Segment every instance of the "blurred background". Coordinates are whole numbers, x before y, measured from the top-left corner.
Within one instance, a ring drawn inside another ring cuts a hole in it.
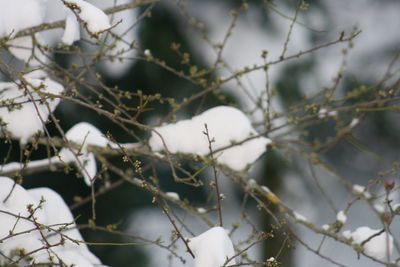
[[[397,184],[392,196],[394,203],[399,202],[398,171],[400,136],[399,109],[360,113],[353,109],[340,110],[340,107],[375,99],[379,91],[399,90],[400,16],[400,2],[396,0],[276,1],[247,0],[247,9],[240,8],[243,1],[225,0],[207,0],[169,1],[165,0],[120,13],[112,19],[123,22],[112,31],[123,35],[126,43],[115,49],[127,49],[118,58],[106,57],[96,66],[105,85],[136,94],[140,91],[147,95],[161,94],[165,98],[174,98],[178,103],[198,92],[200,87],[146,58],[145,51],[174,69],[188,72],[195,65],[197,71],[210,69],[215,63],[218,51],[213,44],[222,43],[228,31],[231,31],[222,52],[223,66],[212,71],[210,77],[228,77],[237,71],[267,62],[278,61],[266,70],[262,68],[245,74],[222,85],[221,90],[180,109],[176,118],[188,118],[215,105],[236,105],[247,113],[261,132],[266,129],[269,137],[281,144],[267,151],[252,168],[250,174],[259,184],[265,184],[290,206],[318,226],[334,222],[338,211],[345,209],[352,196],[337,176],[341,176],[352,183],[368,186],[371,192],[384,192],[382,184],[384,180],[394,180]],[[275,230],[275,237],[250,250],[249,254],[257,260],[275,257],[285,266],[331,266],[288,234],[296,236],[315,249],[323,242],[320,251],[347,266],[379,266],[365,257],[358,258],[356,252],[335,241],[325,240],[303,227],[291,224],[291,230],[275,229],[270,216],[258,212],[255,203],[250,202],[247,207],[250,221],[258,229],[268,231]],[[124,183],[97,198],[97,225],[116,224],[121,231],[152,240],[160,239],[167,245],[182,247],[180,241],[171,243],[171,225],[160,209],[151,202],[152,196],[137,188]],[[184,264],[165,249],[139,242],[135,245],[117,246],[90,246],[91,250],[107,265],[117,267],[192,266],[183,248],[176,251],[189,262]],[[44,186],[55,189],[71,206],[78,223],[86,224],[91,214],[90,202],[78,204],[90,194],[90,189],[74,173],[46,172],[24,177],[24,186],[28,188]],[[68,101],[62,101],[56,110],[55,115],[65,131],[80,121],[90,122],[105,133],[110,132],[120,142],[131,142],[132,135],[94,111]],[[168,168],[161,166],[159,170],[161,186],[165,191],[175,191],[198,207],[210,206],[211,189],[192,187],[174,183]],[[222,191],[228,197],[222,204],[227,229],[244,220],[240,217],[244,194],[228,177],[221,177]],[[375,228],[381,227],[381,222],[367,204],[360,202],[352,206],[344,230],[351,230],[366,225]],[[319,123],[307,125],[292,123],[292,118],[305,116],[304,106],[316,104],[316,109],[336,110],[335,116],[322,117]],[[156,125],[171,108],[171,104],[154,102],[138,119],[141,123]],[[87,242],[136,242],[127,236],[87,230],[82,231]],[[55,63],[71,71],[72,64],[82,64],[81,59],[72,53],[54,52]],[[194,234],[200,234],[208,227],[178,208],[175,213],[190,226]],[[321,146],[314,151],[335,171],[335,175],[313,165],[307,155],[317,143]],[[279,60],[339,39],[359,32],[352,42],[339,42],[289,60]],[[20,155],[18,142],[0,145],[1,154],[10,152],[10,161],[19,161]],[[236,243],[242,241],[253,231],[248,222],[231,236]],[[76,44],[85,53],[96,53],[97,47],[84,39]],[[129,2],[117,0],[90,1],[102,8]],[[352,124],[351,134],[337,139],[339,126]],[[46,35],[47,43],[57,46],[54,41],[61,32],[54,31]],[[48,21],[60,19],[56,6],[49,12]],[[140,138],[147,138],[150,134],[140,129],[129,129]],[[46,149],[42,148],[32,154],[32,159],[46,157]],[[267,126],[262,110],[270,112],[272,120]],[[77,85],[81,94],[90,97],[91,91]],[[292,126],[275,131],[269,130],[288,123]],[[116,158],[112,161],[118,166],[123,167],[122,159]],[[240,13],[232,25],[232,10]],[[183,63],[184,53],[190,57],[190,64]],[[392,229],[399,229],[398,219],[393,222]],[[377,198],[375,203],[383,206],[383,198]],[[48,129],[56,135],[55,127],[50,124]],[[111,182],[118,179],[110,174],[107,178]],[[216,214],[210,213],[209,217],[217,222]],[[389,68],[394,74],[390,77],[385,76]],[[327,102],[324,93],[333,93]],[[137,98],[133,98],[130,106],[137,105]],[[179,44],[179,51],[173,50],[174,44]],[[399,231],[393,231],[394,236],[399,238]],[[396,107],[398,99],[390,103]],[[205,172],[204,179],[211,175]],[[12,64],[19,64],[11,59]]]

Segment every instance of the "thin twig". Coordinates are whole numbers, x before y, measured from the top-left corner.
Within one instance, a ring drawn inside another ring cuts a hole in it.
[[[213,170],[215,187],[216,193],[217,203],[217,207],[219,219],[219,224],[222,228],[223,226],[222,212],[221,203],[221,196],[219,188],[217,170],[215,164],[215,160],[212,145],[212,143],[215,142],[214,138],[210,138],[210,135],[207,124],[204,124],[205,129],[206,130],[202,133],[206,135],[208,142],[210,154],[212,165]]]

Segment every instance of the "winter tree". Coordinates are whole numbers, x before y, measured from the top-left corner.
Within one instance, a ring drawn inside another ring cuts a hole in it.
[[[294,1],[248,0],[231,1],[157,0],[0,0],[0,266],[192,266],[196,267],[253,266],[400,266],[399,223],[400,208],[399,181],[399,164],[400,34],[398,30],[400,3],[396,1]]]

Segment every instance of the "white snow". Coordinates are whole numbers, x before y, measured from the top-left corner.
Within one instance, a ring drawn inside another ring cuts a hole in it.
[[[345,224],[347,220],[347,217],[344,211],[339,211],[337,214],[336,218],[337,220],[338,221],[343,224]]]
[[[371,198],[371,194],[367,191],[366,187],[362,186],[363,185],[354,184],[352,188],[353,193],[357,195],[362,195],[366,198],[368,199]]]
[[[176,192],[167,192],[164,194],[172,200],[179,201],[180,199],[179,193],[178,195]]]
[[[321,108],[318,112],[318,118],[319,118],[321,119],[326,117],[327,113],[327,109],[325,108]]]
[[[112,29],[113,33],[121,37],[123,39],[109,38],[106,34],[102,40],[109,46],[105,54],[112,56],[116,55],[123,60],[118,59],[102,61],[100,65],[101,70],[108,76],[110,76],[115,79],[122,77],[130,68],[135,62],[135,58],[137,49],[132,49],[131,45],[138,41],[138,22],[137,17],[139,17],[139,8],[135,8],[116,13],[109,17],[112,25],[116,25],[118,22],[122,22]],[[120,5],[132,3],[132,0],[116,0],[112,1],[96,0],[92,0],[89,2],[102,9],[109,8],[115,5]],[[93,46],[87,46],[88,49],[97,49]]]
[[[250,189],[253,189],[257,188],[258,185],[256,180],[252,179],[249,179],[247,185]]]
[[[61,1],[35,0],[25,1],[27,0],[17,0],[9,1],[1,0],[0,19],[0,37],[11,36],[21,30],[38,25],[46,21],[46,13],[50,14],[49,8],[56,6],[60,9]],[[108,17],[102,10],[84,0],[65,0],[65,2],[75,6],[76,7],[75,11],[84,24],[91,35],[98,35],[111,27]],[[66,27],[62,39],[63,42],[69,45],[75,41],[80,39],[80,26],[75,15],[71,11],[63,10],[62,12],[56,11],[57,15],[56,20],[62,19],[66,19]],[[56,4],[54,3],[49,4],[49,2],[60,2]],[[29,53],[29,50],[25,49],[25,53]],[[26,38],[31,39],[31,37],[23,37]],[[18,49],[19,53],[22,49]],[[19,38],[14,40],[19,40]]]
[[[103,11],[91,4],[85,1],[81,0],[64,0],[64,2],[74,7],[73,9],[77,14],[81,20],[85,23],[85,26],[91,35],[97,35],[105,31],[111,27],[109,20],[107,16]]]
[[[20,186],[16,185],[12,193],[6,202],[3,202],[9,194],[14,184],[12,180],[6,177],[0,177],[0,239],[3,239],[9,236],[9,233],[12,229],[14,234],[21,233],[25,231],[32,230],[31,232],[13,236],[6,239],[0,244],[0,251],[6,255],[10,255],[11,251],[17,248],[22,248],[27,251],[31,251],[36,249],[42,247],[42,243],[40,241],[40,234],[35,230],[36,228],[32,222],[24,219],[18,219],[14,216],[2,212],[9,212],[15,215],[27,218],[30,214],[27,209],[28,204],[32,204],[33,208],[38,207],[39,201],[32,196]],[[35,219],[41,222],[46,220],[46,214],[40,209],[35,212]],[[4,262],[4,258],[0,253],[0,265]]]
[[[65,263],[79,267],[88,267],[101,264],[97,257],[92,254],[84,243],[77,244],[68,238],[78,242],[83,242],[82,237],[77,229],[72,215],[64,201],[57,193],[50,189],[46,188],[42,188],[26,190],[21,186],[17,184],[13,190],[9,198],[4,202],[14,185],[14,181],[7,177],[0,177],[0,239],[4,239],[0,246],[0,264],[4,264],[6,260],[3,255],[9,256],[12,251],[16,249],[24,249],[26,253],[39,249],[39,250],[31,255],[32,259],[37,263],[48,263],[49,253],[53,256],[53,260],[61,259]],[[30,214],[26,208],[30,203],[35,210],[34,215],[35,220],[39,223],[52,228],[52,230],[41,228],[41,234],[32,221],[32,217],[28,220],[23,218],[28,218]],[[61,234],[63,234],[65,241],[64,245],[53,247],[51,251],[41,249],[43,246],[42,234],[46,239],[48,243],[55,245],[61,240]],[[46,200],[38,210],[37,208],[41,199]],[[14,216],[4,212],[8,212],[23,217],[19,219]],[[8,235],[12,229],[14,236]]]
[[[94,153],[88,151],[88,146],[91,145],[104,148],[108,146],[115,149],[119,149],[119,146],[126,148],[131,148],[138,144],[134,143],[120,144],[118,145],[108,140],[101,131],[94,126],[90,124],[85,122],[81,122],[73,126],[65,135],[68,140],[80,146],[78,149],[62,148],[60,151],[59,155],[61,159],[64,163],[73,163],[77,166],[84,178],[86,184],[91,186],[91,182],[94,178],[97,172],[96,162]]]
[[[19,162],[12,162],[2,165],[0,165],[0,171],[3,173],[8,173],[17,172],[24,168],[28,169],[30,168],[34,168],[46,166],[58,162],[58,158],[54,157],[49,157],[51,158],[47,158],[39,160],[35,160],[23,163]]]
[[[95,157],[93,153],[88,151],[88,146],[93,145],[102,147],[106,147],[109,142],[104,136],[97,128],[90,124],[85,122],[81,122],[73,126],[65,135],[68,140],[80,146],[78,149],[73,149],[65,148],[61,149],[59,155],[62,161],[66,163],[74,162],[80,171],[84,178],[86,184],[91,186],[91,182],[94,178],[97,172],[97,169]]]
[[[24,168],[28,169],[37,167],[46,166],[60,162],[65,164],[74,163],[80,172],[83,176],[86,184],[91,186],[91,182],[97,173],[96,159],[94,153],[90,152],[88,148],[89,145],[105,148],[105,147],[109,147],[113,149],[132,149],[139,145],[138,143],[121,143],[117,144],[107,139],[97,128],[90,124],[85,122],[81,122],[73,126],[65,135],[66,139],[73,143],[72,148],[65,147],[60,150],[59,155],[44,159],[31,161],[27,163],[11,162],[0,166],[0,172],[15,172]],[[74,145],[80,146],[75,148]]]
[[[0,82],[0,117],[3,123],[6,123],[5,129],[10,132],[12,137],[19,139],[22,144],[25,144],[31,136],[40,131],[42,131],[43,127],[49,116],[50,112],[53,112],[61,98],[46,96],[42,94],[60,95],[64,88],[62,85],[46,77],[44,79],[25,77],[27,84],[26,88],[20,88],[21,85],[21,81],[11,82]],[[43,103],[42,99],[46,99],[45,103]]]
[[[26,36],[22,37],[16,38],[7,42],[9,52],[10,52],[17,58],[27,63],[32,68],[39,68],[44,63],[48,63],[48,59],[42,51],[38,49],[33,40],[31,36]],[[35,42],[43,43],[42,35],[39,33],[35,33]]]
[[[354,193],[359,194],[361,194],[365,192],[366,190],[366,188],[364,186],[356,184],[354,184],[352,188]]]
[[[75,250],[61,249],[57,247],[51,251],[50,255],[53,256],[50,262],[49,258],[49,254],[45,253],[41,253],[35,257],[35,263],[39,265],[40,264],[49,264],[47,266],[63,266],[84,267],[88,267],[103,266],[96,263],[91,262],[88,258],[86,258],[79,253]],[[62,261],[63,265],[60,265]],[[57,255],[57,257],[54,256]]]
[[[208,211],[204,208],[201,207],[197,208],[197,212],[201,214],[203,214],[207,212]]]
[[[379,214],[384,214],[385,210],[385,207],[383,205],[379,204],[374,204],[373,206],[376,212],[381,213]]]
[[[353,128],[359,124],[360,120],[357,118],[353,118],[349,125],[350,128]]]
[[[37,188],[35,189],[26,190],[29,194],[37,199],[45,199],[43,206],[43,210],[47,218],[46,224],[50,226],[53,225],[59,225],[54,228],[58,230],[62,226],[67,226],[62,231],[65,242],[63,246],[60,246],[53,252],[66,263],[78,265],[75,259],[79,259],[78,263],[82,261],[82,258],[92,264],[101,264],[99,259],[90,252],[83,239],[74,222],[74,219],[67,205],[58,193],[48,188]],[[54,232],[48,231],[43,231],[50,236],[46,240],[51,244],[57,244],[62,238],[60,234],[54,234]],[[48,253],[42,253],[42,259],[35,258],[37,263],[42,262],[48,262]],[[71,240],[65,238],[66,235]],[[83,266],[90,266],[88,265],[80,265]]]
[[[235,259],[231,259],[235,254],[232,242],[227,233],[225,229],[221,227],[213,227],[207,231],[195,237],[190,239],[188,244],[195,256],[194,263],[193,267],[219,267],[224,265],[227,261],[227,259],[230,259],[227,265],[233,264],[237,263]]]
[[[392,208],[395,213],[400,213],[400,203],[397,203],[393,205]]]
[[[101,132],[101,131],[91,124],[84,122],[80,122],[72,127],[71,129],[67,131],[66,135],[67,139],[78,144],[86,145],[94,145],[102,147],[106,147],[109,142],[107,138]]]
[[[370,256],[379,260],[386,260],[388,252],[391,255],[393,248],[393,237],[389,234],[384,232],[379,235],[374,237],[363,245],[365,254]],[[379,233],[381,230],[372,229],[366,226],[357,228],[354,232],[348,231],[344,231],[343,236],[347,238],[352,238],[354,244],[362,244],[366,240],[375,234]]]
[[[326,117],[326,116],[335,117],[337,115],[337,111],[333,110],[329,111],[325,108],[321,108],[318,112],[318,118],[322,119]]]
[[[152,55],[151,51],[149,49],[145,49],[144,51],[144,55],[147,57],[151,57]]]
[[[351,239],[352,237],[352,232],[349,230],[344,231],[342,232],[342,236],[347,239]]]
[[[67,16],[66,17],[66,24],[64,32],[61,40],[64,44],[71,45],[76,41],[80,39],[80,26],[75,16],[72,12],[73,11],[69,11]]]
[[[293,212],[294,217],[296,221],[301,222],[308,222],[307,218],[301,214],[297,212]]]
[[[210,138],[215,140],[212,144],[213,151],[223,148],[242,141],[257,134],[250,121],[243,112],[236,108],[227,106],[219,106],[210,109],[197,116],[187,120],[182,120],[174,124],[169,124],[155,128],[149,141],[149,145],[153,151],[163,151],[166,147],[170,153],[175,153],[194,154],[204,156],[209,154],[209,150],[207,138],[204,132],[206,123],[208,127]],[[215,157],[218,163],[226,165],[234,170],[242,170],[255,161],[266,151],[267,144],[272,143],[270,139],[263,137],[258,137],[247,141],[242,144],[231,147],[215,153]]]
[[[322,228],[324,231],[328,231],[330,229],[330,225],[326,224],[324,224],[323,226],[322,224]]]
[[[1,0],[0,17],[0,38],[14,34],[23,29],[38,25],[42,23],[44,19],[47,1],[48,0],[32,0],[28,1],[24,0],[15,0],[9,1],[5,0]]]
[[[23,0],[8,1],[2,0],[0,4],[1,5],[0,12],[0,38],[8,36],[13,38],[16,33],[22,30],[30,27],[37,26],[44,22],[48,1],[46,0],[33,0],[29,1]],[[7,41],[8,49],[15,57],[28,63],[33,67],[38,66],[42,62],[46,62],[46,58],[40,50],[36,48],[33,44],[32,36],[26,36],[13,39]],[[41,33],[36,33],[34,36],[37,42],[42,43]],[[34,54],[38,59],[38,60],[33,57]]]

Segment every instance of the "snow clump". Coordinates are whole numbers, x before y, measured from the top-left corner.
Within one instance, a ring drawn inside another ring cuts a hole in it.
[[[0,128],[8,131],[12,137],[20,140],[21,144],[25,144],[32,135],[43,130],[44,123],[48,120],[50,113],[54,111],[60,101],[59,95],[64,91],[64,87],[60,84],[46,77],[37,78],[25,77],[23,81],[18,80],[15,82],[0,82],[0,117],[1,121]]]
[[[47,188],[41,188],[26,190],[21,186],[8,177],[0,177],[0,241],[0,265],[6,264],[10,258],[21,262],[22,260],[15,251],[22,250],[26,253],[32,252],[29,256],[30,259],[23,259],[31,264],[50,264],[49,260],[51,259],[51,264],[58,265],[72,265],[78,267],[89,267],[102,265],[100,260],[90,252],[77,228],[72,214],[64,201],[59,194],[52,190]],[[48,250],[43,247],[44,241],[53,247]],[[36,224],[43,226],[39,230]],[[58,245],[63,240],[63,244]]]
[[[156,152],[165,150],[166,147],[170,153],[196,154],[194,155],[207,156],[210,152],[207,137],[204,133],[206,123],[208,128],[210,139],[213,140],[212,145],[213,151],[217,151],[214,155],[218,163],[223,164],[234,170],[239,171],[244,169],[258,159],[266,150],[266,146],[271,143],[270,139],[261,136],[250,139],[248,139],[258,135],[247,116],[237,108],[226,106],[219,106],[210,109],[199,115],[195,116],[191,119],[183,120],[173,124],[169,124],[155,128],[149,141],[150,148]],[[236,143],[241,143],[237,145],[232,145]],[[220,149],[224,150],[218,151]]]
[[[354,232],[348,231],[344,231],[343,234],[344,237],[349,239],[351,238],[353,243],[360,245],[368,239],[371,238],[370,240],[363,245],[364,253],[369,256],[379,260],[386,260],[387,254],[391,255],[393,248],[393,237],[388,233],[384,232],[380,233],[382,231],[377,229],[372,229],[366,226],[357,228]]]
[[[103,11],[91,4],[85,1],[81,0],[64,0],[64,4],[69,8],[75,12],[79,19],[83,21],[85,27],[91,35],[96,36],[103,32],[107,30],[111,27],[109,20],[107,16]]]
[[[138,143],[130,143],[118,144],[108,140],[102,132],[90,123],[84,122],[80,122],[72,127],[65,135],[67,140],[79,146],[78,148],[62,148],[59,153],[61,161],[65,163],[74,163],[80,171],[84,178],[86,184],[90,186],[97,173],[97,167],[94,153],[89,151],[89,147],[90,145],[104,148],[109,147],[113,149],[118,149],[122,148],[129,149],[136,147]]]
[[[344,211],[339,211],[337,214],[336,218],[338,222],[343,223],[341,224],[345,224],[347,220],[347,217]]]
[[[234,258],[233,258],[235,254],[232,242],[227,233],[225,229],[221,227],[213,227],[207,231],[195,237],[190,239],[188,244],[190,248],[195,256],[194,261],[194,267],[219,267],[225,265],[223,264],[229,265],[237,263]]]

